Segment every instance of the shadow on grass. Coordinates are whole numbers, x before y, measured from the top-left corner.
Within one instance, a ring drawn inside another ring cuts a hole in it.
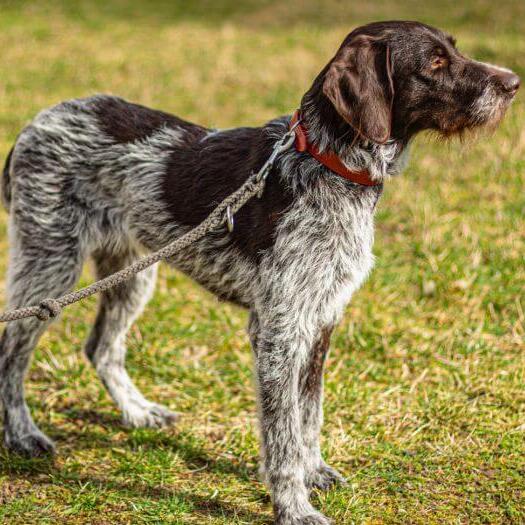
[[[57,446],[59,455],[65,456],[74,455],[77,450],[122,448],[130,453],[156,453],[164,451],[175,453],[184,461],[190,471],[206,471],[223,475],[234,475],[243,482],[248,483],[256,478],[255,469],[235,458],[229,459],[215,457],[207,452],[198,438],[187,432],[171,434],[161,430],[147,429],[131,430],[120,439],[115,439],[115,433],[124,430],[118,417],[106,413],[87,410],[71,410],[67,414],[73,425],[77,419],[83,423],[78,429],[49,427],[42,425],[43,430],[53,438]],[[267,516],[241,508],[234,504],[190,491],[179,490],[165,486],[153,486],[135,482],[133,472],[129,473],[130,481],[118,481],[109,476],[105,478],[80,474],[58,464],[54,457],[28,458],[10,454],[3,447],[0,451],[0,474],[8,477],[11,482],[30,481],[32,490],[52,484],[78,491],[78,486],[88,486],[108,492],[116,492],[120,498],[136,502],[142,500],[147,500],[147,504],[168,502],[175,500],[192,515],[198,514],[204,517],[222,517],[229,520],[238,519],[244,522],[262,524],[269,523]],[[265,501],[265,496],[262,492],[258,497]],[[103,428],[98,431],[92,427]]]
[[[10,463],[11,467],[7,469],[10,481],[16,483],[17,480],[31,481],[31,490],[37,490],[49,486],[51,482],[76,493],[80,487],[90,487],[95,490],[117,494],[120,500],[134,502],[135,506],[143,502],[160,504],[176,500],[180,507],[187,509],[187,514],[199,515],[203,518],[218,517],[226,518],[229,522],[235,518],[247,523],[262,524],[271,523],[267,515],[242,508],[235,504],[195,492],[180,490],[164,486],[150,486],[132,481],[117,481],[107,478],[85,475],[79,475],[61,470],[56,466],[52,458],[40,458],[28,459],[8,455],[3,449],[0,453],[0,473],[5,473],[5,465]]]
[[[70,409],[65,413],[72,424],[78,423],[74,428],[69,427],[63,429],[55,427],[43,428],[57,444],[59,451],[65,445],[73,454],[75,450],[90,449],[115,448],[126,449],[130,451],[152,452],[163,450],[175,453],[185,462],[189,469],[194,470],[198,469],[221,474],[233,475],[242,481],[248,481],[257,477],[257,473],[255,468],[236,458],[218,458],[206,450],[206,442],[187,432],[179,432],[173,433],[173,429],[130,429],[122,425],[120,418],[116,415],[93,410]],[[116,441],[112,434],[119,431],[125,433],[121,440]]]
[[[90,484],[105,490],[117,491],[120,496],[136,501],[142,499],[152,499],[156,501],[170,500],[176,498],[181,504],[185,504],[193,515],[198,514],[202,516],[211,517],[237,518],[247,523],[256,523],[261,524],[271,523],[264,514],[244,509],[233,503],[216,499],[212,499],[208,496],[188,491],[178,490],[167,487],[149,487],[133,482],[120,482],[110,481],[92,476],[60,478],[60,482],[79,484]]]
[[[59,454],[74,455],[76,451],[90,449],[126,449],[131,453],[140,451],[142,453],[165,451],[177,454],[191,471],[199,470],[226,475],[234,475],[241,481],[247,482],[257,477],[256,469],[239,459],[217,457],[207,451],[204,442],[189,432],[177,432],[175,435],[171,429],[129,429],[123,426],[118,416],[93,410],[81,410],[75,409],[66,411],[70,425],[65,428],[41,425],[42,430],[54,440]],[[27,458],[9,454],[4,448],[0,453],[0,474],[33,473],[54,472],[55,466],[53,458]],[[123,432],[122,439],[115,438],[115,432]]]

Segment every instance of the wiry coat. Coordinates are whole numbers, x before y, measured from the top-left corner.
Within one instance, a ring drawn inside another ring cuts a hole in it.
[[[289,128],[289,116],[274,120],[263,127],[219,131],[193,126],[168,115],[107,96],[100,96],[67,102],[40,113],[18,138],[3,183],[10,214],[11,251],[8,281],[9,307],[38,303],[44,296],[58,296],[75,285],[86,257],[93,257],[100,277],[125,266],[143,250],[157,250],[204,219],[211,209],[264,163],[274,143]],[[318,473],[322,465],[319,448],[321,371],[331,331],[353,291],[359,287],[372,267],[373,212],[382,187],[362,187],[339,178],[308,156],[291,150],[280,157],[261,199],[254,198],[235,217],[235,230],[230,234],[225,228],[212,233],[169,262],[220,297],[252,309],[251,334],[258,360],[258,376],[264,424],[279,425],[270,418],[273,412],[300,410],[305,423],[302,433],[276,425],[274,440],[289,442],[286,448],[275,446],[276,454],[267,455],[271,462],[298,472],[301,467],[288,459],[293,440],[303,440],[310,451],[306,476],[312,483],[325,483]],[[144,399],[131,382],[124,369],[124,336],[132,320],[138,315],[151,294],[154,271],[150,269],[127,285],[105,294],[85,351],[122,412],[125,422],[132,425],[161,424],[173,420],[171,412]],[[37,320],[11,324],[4,334],[4,346],[10,345],[13,361],[5,364],[4,400],[22,401],[15,391],[42,326]],[[36,431],[23,404],[19,413],[13,408],[6,419],[6,440],[17,448],[51,446],[47,441],[35,441]],[[298,391],[284,398],[287,382],[300,380],[305,404],[297,405]],[[142,126],[146,117],[152,122],[150,128]],[[119,132],[119,125],[127,129],[127,136]]]
[[[311,487],[325,488],[342,477],[322,461],[318,442],[322,418],[322,372],[331,333],[353,292],[362,284],[373,265],[373,217],[384,179],[400,171],[410,135],[390,129],[388,118],[395,81],[387,54],[374,46],[353,58],[354,38],[367,31],[376,38],[385,28],[379,24],[360,29],[344,43],[344,60],[357,60],[355,67],[370,80],[350,96],[364,100],[384,88],[381,100],[359,116],[360,133],[349,123],[363,109],[348,102],[338,90],[352,86],[352,79],[341,80],[341,57],[337,54],[302,100],[301,111],[311,139],[322,149],[334,149],[349,168],[366,169],[379,185],[363,187],[337,176],[309,155],[292,149],[280,155],[261,198],[252,199],[235,215],[235,231],[215,230],[168,262],[218,296],[250,309],[250,336],[255,357],[264,464],[262,469],[271,491],[277,520],[281,524],[322,524],[328,522],[307,501]],[[3,180],[3,198],[9,210],[10,257],[8,279],[8,306],[13,308],[63,294],[76,284],[85,259],[93,258],[99,278],[126,266],[144,250],[158,250],[203,220],[214,207],[263,165],[276,141],[289,129],[290,117],[278,118],[261,127],[218,131],[191,124],[173,116],[105,95],[65,102],[42,112],[21,132],[7,162]],[[96,321],[86,344],[86,353],[129,425],[159,426],[175,420],[171,411],[144,398],[130,380],[124,366],[126,332],[154,291],[155,267],[102,296]],[[32,455],[52,450],[52,444],[33,423],[24,399],[23,378],[33,349],[47,324],[34,319],[9,323],[0,340],[0,393],[4,406],[4,430],[7,447]],[[383,144],[361,133],[384,135],[387,123],[389,139]],[[480,119],[482,104],[473,105],[471,119]],[[376,71],[378,63],[386,67],[387,83]],[[439,31],[420,26],[435,38],[446,39]],[[494,114],[494,100],[485,114]]]

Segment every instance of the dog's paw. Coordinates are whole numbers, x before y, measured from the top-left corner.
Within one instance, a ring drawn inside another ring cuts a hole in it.
[[[327,517],[316,511],[306,515],[296,515],[291,513],[285,512],[279,513],[276,517],[275,521],[275,525],[331,525],[332,522]]]
[[[177,413],[171,411],[164,406],[153,403],[152,403],[138,405],[138,404],[129,405],[123,409],[123,421],[124,425],[133,428],[149,427],[152,428],[160,428],[170,426],[175,424],[179,417]]]
[[[327,490],[337,484],[346,484],[346,480],[339,472],[323,462],[317,469],[307,476],[306,483],[307,487],[311,489]]]
[[[4,436],[5,445],[8,450],[17,454],[27,457],[40,457],[54,454],[55,450],[53,442],[46,436],[36,428],[21,435],[13,435],[7,430]]]

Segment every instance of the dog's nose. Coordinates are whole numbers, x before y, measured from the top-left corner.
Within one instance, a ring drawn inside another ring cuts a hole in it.
[[[520,79],[517,75],[512,72],[500,72],[497,76],[503,90],[508,93],[512,95],[516,93],[520,86]]]

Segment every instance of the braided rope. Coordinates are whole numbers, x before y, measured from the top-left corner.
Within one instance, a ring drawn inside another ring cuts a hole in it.
[[[162,260],[166,259],[198,240],[227,221],[226,210],[231,212],[227,215],[231,217],[250,199],[263,191],[267,175],[276,156],[272,155],[260,171],[252,176],[237,190],[226,198],[198,225],[163,248],[138,260],[121,270],[88,286],[61,296],[57,298],[45,298],[39,305],[23,307],[1,313],[0,322],[8,322],[30,317],[36,317],[42,321],[58,316],[63,308],[97,293],[117,286],[143,270]],[[287,133],[275,146],[274,153],[283,150],[284,140],[288,135]]]

